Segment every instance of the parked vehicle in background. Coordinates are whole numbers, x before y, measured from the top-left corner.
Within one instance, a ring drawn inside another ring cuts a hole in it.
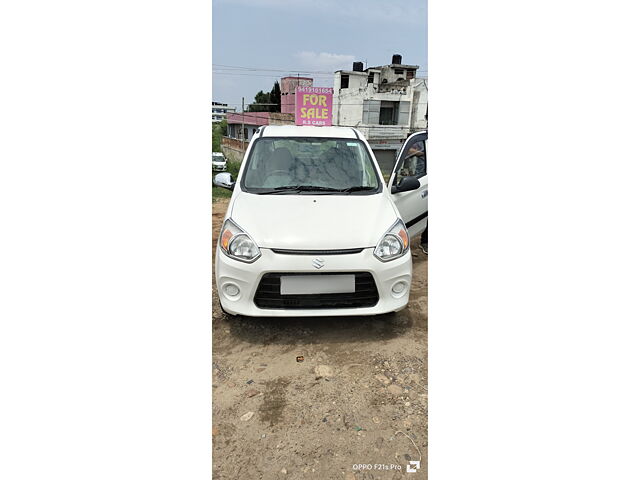
[[[412,258],[409,251],[410,236],[420,234],[426,205],[421,172],[417,166],[411,171],[410,159],[420,155],[401,155],[387,187],[372,151],[365,138],[356,129],[341,127],[284,126],[264,126],[253,136],[241,166],[224,220],[216,250],[215,277],[222,309],[231,315],[264,316],[333,316],[381,314],[400,310],[408,304],[412,273]]]
[[[232,191],[235,185],[235,182],[232,175],[227,172],[219,173],[214,176],[213,183],[214,186],[228,189]]]
[[[212,155],[212,167],[214,171],[225,171],[227,168],[227,161],[223,154],[219,152],[213,152]]]

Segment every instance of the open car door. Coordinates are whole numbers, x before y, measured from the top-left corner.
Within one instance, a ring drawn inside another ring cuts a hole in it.
[[[389,181],[389,188],[393,200],[409,232],[411,238],[421,233],[427,228],[428,216],[428,190],[427,167],[427,135],[425,130],[411,135],[405,142],[401,149]]]

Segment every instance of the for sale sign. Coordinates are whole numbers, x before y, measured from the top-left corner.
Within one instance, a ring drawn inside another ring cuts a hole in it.
[[[296,100],[295,121],[296,125],[332,126],[332,108],[333,88],[319,87],[310,87],[298,86],[296,89]]]

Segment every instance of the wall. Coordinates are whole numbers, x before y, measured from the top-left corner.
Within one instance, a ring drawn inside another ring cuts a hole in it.
[[[359,90],[343,89],[342,92],[339,88],[333,92],[341,92],[334,95],[332,118],[333,125],[356,126],[362,123],[363,99],[363,95]]]
[[[248,112],[244,113],[230,113],[226,116],[229,124],[239,124],[243,123],[251,125],[257,125],[257,126],[269,124],[269,112]]]
[[[408,81],[408,70],[414,70],[414,79],[416,71],[420,68],[416,65],[386,65],[381,67],[380,81],[385,80],[389,83],[394,83],[400,78]],[[400,74],[395,73],[396,68],[404,70],[404,73]]]
[[[271,113],[270,116],[269,125],[291,125],[295,124],[295,113]]]
[[[248,146],[249,141],[259,128],[258,125],[244,124],[248,131],[248,137],[245,143],[238,139],[241,124],[228,124],[229,136],[222,137],[221,147],[223,152],[227,158],[233,161],[241,161]],[[293,114],[283,113],[261,113],[261,117],[266,115],[266,124],[271,125],[291,125],[295,124],[295,118]],[[252,113],[247,113],[245,118],[248,119]]]
[[[281,113],[290,114],[295,114],[295,90],[296,86],[313,86],[313,79],[306,77],[285,77],[280,80],[281,98]]]
[[[427,129],[427,119],[425,118],[428,110],[428,93],[427,78],[417,78],[411,82],[413,95],[412,108],[412,129]]]
[[[382,125],[378,126],[371,126],[361,125],[357,127],[367,139],[375,139],[388,140],[402,138],[406,138],[410,132],[409,126]]]
[[[223,153],[228,160],[236,162],[241,162],[244,156],[248,143],[245,142],[244,147],[242,142],[239,140],[227,137],[222,137],[221,148]]]

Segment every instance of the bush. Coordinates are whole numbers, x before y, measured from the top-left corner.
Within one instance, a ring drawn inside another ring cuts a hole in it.
[[[212,123],[212,152],[221,152],[221,142],[222,136],[226,135],[227,131],[227,121],[223,120],[222,122],[218,123]]]
[[[227,172],[231,173],[234,179],[237,179],[241,163],[239,162],[229,161],[228,159],[227,164]]]

